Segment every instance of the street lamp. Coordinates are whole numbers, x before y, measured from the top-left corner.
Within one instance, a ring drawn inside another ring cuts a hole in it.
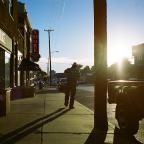
[[[49,54],[48,61],[50,65],[50,87],[51,85],[51,55],[50,42],[50,32],[55,31],[51,29],[44,29],[44,31],[48,32],[49,44]]]

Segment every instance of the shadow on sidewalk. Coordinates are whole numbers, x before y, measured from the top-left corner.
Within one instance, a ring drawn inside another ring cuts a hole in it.
[[[142,143],[136,139],[133,135],[125,134],[124,134],[119,130],[121,129],[119,129],[116,127],[115,126],[114,135],[113,144],[144,144]]]
[[[137,140],[134,136],[126,134],[125,135],[120,132],[120,129],[119,129],[115,127],[113,140],[113,144],[142,144],[141,142]],[[108,132],[99,132],[93,129],[88,138],[84,144],[112,144],[110,143],[106,143],[105,141],[107,133]]]
[[[37,129],[44,126],[46,124],[54,120],[64,114],[69,111],[69,109],[61,108],[59,108],[59,109],[45,116],[35,120],[21,127],[16,129],[13,131],[6,134],[1,137],[0,138],[0,143],[4,144],[8,144],[8,143],[12,144],[23,138],[31,133]]]
[[[93,129],[88,138],[84,144],[109,144],[104,142],[106,137],[107,131],[105,132],[101,132],[94,129]]]

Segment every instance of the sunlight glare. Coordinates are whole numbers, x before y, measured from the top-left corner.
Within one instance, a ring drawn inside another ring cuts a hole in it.
[[[115,63],[119,63],[123,60],[122,59],[126,58],[130,58],[132,57],[131,54],[132,56],[131,52],[132,54],[131,49],[132,49],[130,44],[126,41],[116,40],[112,40],[114,41],[110,43],[109,41],[108,46],[108,66],[109,66]]]

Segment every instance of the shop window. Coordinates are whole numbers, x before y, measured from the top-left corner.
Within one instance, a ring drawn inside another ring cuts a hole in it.
[[[0,89],[1,89],[5,88],[4,83],[4,78],[5,74],[3,73],[5,73],[4,66],[4,60],[5,62],[4,58],[4,54],[5,54],[4,50],[0,47],[0,67],[1,65],[0,70]]]
[[[10,86],[10,54],[6,52],[5,53],[5,88],[11,87]]]

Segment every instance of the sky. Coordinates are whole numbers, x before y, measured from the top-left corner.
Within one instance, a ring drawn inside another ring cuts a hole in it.
[[[51,32],[51,47],[52,69],[58,72],[63,72],[67,68],[71,66],[74,61],[84,66],[88,65],[93,67],[94,61],[94,31],[93,8],[93,0],[19,0],[26,4],[28,14],[31,24],[34,29],[38,29],[40,33],[40,53],[41,57],[38,63],[39,63],[41,69],[47,72],[48,54],[48,33],[43,29],[52,29],[55,30]],[[124,57],[132,58],[131,50],[133,45],[144,43],[144,21],[143,17],[144,9],[144,0],[107,0],[107,44],[108,66],[114,63],[120,61]]]

